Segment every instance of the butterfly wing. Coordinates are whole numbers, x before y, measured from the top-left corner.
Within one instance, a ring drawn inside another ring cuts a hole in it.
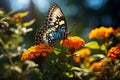
[[[55,3],[53,4],[52,5],[49,9],[46,22],[45,25],[40,28],[37,32],[35,38],[35,42],[36,44],[47,43],[50,45],[52,45],[61,40],[62,38],[63,40],[66,36],[67,28],[67,26],[64,14],[63,13],[59,6]]]

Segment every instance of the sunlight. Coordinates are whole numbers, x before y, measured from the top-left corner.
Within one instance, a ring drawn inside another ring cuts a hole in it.
[[[107,1],[108,0],[85,0],[85,5],[93,9],[97,10],[101,8],[103,6],[104,6]]]
[[[48,1],[49,0],[33,0],[33,2],[39,10],[39,11],[44,12],[45,12],[49,9],[48,8],[50,5]]]
[[[15,1],[11,0],[10,1],[11,9],[17,11],[21,10],[22,9],[26,9],[29,5],[30,0],[13,0]]]

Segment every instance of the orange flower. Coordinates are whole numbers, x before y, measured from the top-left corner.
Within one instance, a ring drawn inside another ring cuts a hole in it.
[[[120,41],[120,26],[119,28],[115,30],[115,35]]]
[[[100,61],[98,62],[94,62],[89,68],[89,70],[96,71],[101,69],[101,68],[106,66],[107,64],[108,66],[108,61]]]
[[[95,62],[90,66],[89,70],[98,70],[100,67],[99,62]]]
[[[81,38],[76,36],[73,37],[69,36],[68,38],[62,41],[61,42],[62,45],[68,47],[68,48],[72,48],[76,49],[80,47],[80,46],[84,46],[85,45],[85,41]]]
[[[11,20],[16,23],[18,23],[22,21],[22,16],[18,14],[16,14],[12,16]]]
[[[24,53],[21,58],[21,61],[24,61],[28,59],[28,54],[30,53]]]
[[[79,62],[80,62],[81,57],[82,59],[90,55],[91,53],[91,52],[88,48],[84,48],[82,49],[81,49],[77,51],[74,53],[76,55],[72,58],[74,58],[74,61],[78,63]]]
[[[24,61],[28,59],[33,60],[39,57],[44,57],[48,54],[45,53],[52,53],[53,51],[53,49],[47,44],[39,44],[41,45],[36,45],[31,47],[26,51],[22,54],[21,61]]]
[[[103,26],[99,27],[101,28],[97,28],[93,30],[89,33],[89,37],[90,39],[95,38],[102,40],[104,40],[109,37],[109,35],[114,33],[114,29],[112,27],[106,28]]]
[[[34,59],[35,57],[36,56],[32,53],[33,54],[29,54],[28,57],[30,59]]]
[[[120,46],[115,46],[117,47],[112,47],[108,52],[107,56],[111,58],[111,60],[115,60],[120,58]]]
[[[80,57],[78,56],[74,56],[76,57],[73,57],[74,62],[79,63],[80,61]]]

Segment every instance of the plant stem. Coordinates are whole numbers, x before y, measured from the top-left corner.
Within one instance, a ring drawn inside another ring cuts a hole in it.
[[[14,65],[13,62],[12,58],[9,52],[7,52],[9,51],[5,49],[5,53],[6,53],[9,61],[12,66]]]
[[[1,44],[3,48],[3,53],[6,53],[7,55],[7,57],[9,61],[12,66],[14,65],[12,59],[11,55],[9,53],[9,49],[5,48],[5,46],[3,45],[5,45],[2,39],[0,39]]]

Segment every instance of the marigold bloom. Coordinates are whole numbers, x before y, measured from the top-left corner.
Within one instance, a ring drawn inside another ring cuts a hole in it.
[[[84,57],[90,55],[91,53],[90,49],[86,48],[82,48],[84,49],[81,49],[75,52],[75,54],[80,55],[82,57]]]
[[[108,61],[101,61],[97,62],[94,62],[89,68],[89,70],[95,71],[99,70],[103,67],[105,67],[108,63]]]
[[[26,51],[22,54],[21,61],[24,61],[28,59],[32,60],[38,57],[44,57],[48,54],[46,53],[50,53],[54,51],[53,50],[48,44],[39,44],[41,45],[36,45],[31,47]]]
[[[112,47],[108,52],[107,56],[111,58],[111,60],[115,60],[120,58],[120,46],[115,46],[117,47]]]
[[[18,23],[22,21],[22,16],[18,14],[16,14],[12,16],[11,20],[16,23]]]
[[[102,27],[94,29],[89,33],[89,37],[90,39],[95,38],[102,40],[104,40],[109,37],[109,35],[114,33],[114,29],[112,27],[106,28],[104,26],[100,26]]]
[[[83,58],[84,58],[90,55],[91,53],[91,52],[88,48],[84,48],[82,49],[81,49],[75,52],[74,55],[75,53],[74,60],[74,61],[78,63],[79,61],[80,63],[80,59]]]
[[[90,66],[89,70],[98,70],[100,67],[99,62],[95,62]]]
[[[73,57],[74,62],[79,63],[80,61],[80,57],[78,56],[74,56],[76,57]]]
[[[30,53],[24,53],[23,55],[22,53],[21,61],[24,61],[28,59],[28,54]]]
[[[76,49],[80,47],[80,46],[84,46],[85,45],[85,41],[81,38],[76,36],[73,37],[69,36],[69,37],[61,42],[62,45],[67,47],[70,48],[75,48]]]
[[[115,30],[115,35],[120,41],[120,28],[119,28]]]

